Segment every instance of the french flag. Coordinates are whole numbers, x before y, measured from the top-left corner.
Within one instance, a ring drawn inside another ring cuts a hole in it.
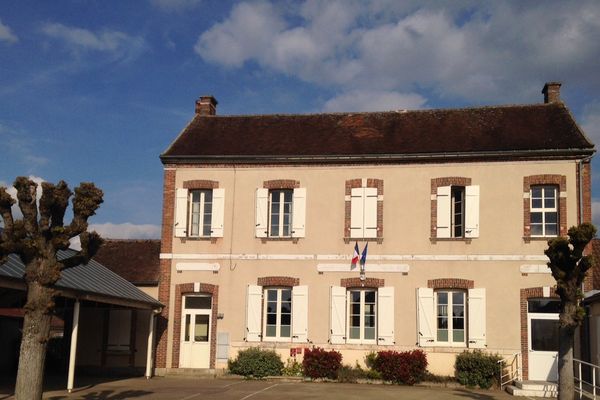
[[[351,265],[351,269],[357,268],[356,267],[356,266],[359,260],[360,254],[359,248],[357,242],[355,244],[353,257],[352,258]]]

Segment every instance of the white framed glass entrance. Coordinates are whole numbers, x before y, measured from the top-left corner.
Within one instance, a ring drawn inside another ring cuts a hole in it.
[[[210,345],[212,333],[210,329],[211,325],[212,295],[185,295],[182,300],[181,334],[180,357],[179,368],[209,368],[210,364]]]
[[[558,381],[558,357],[559,301],[554,299],[532,299],[528,301],[528,356],[529,380],[552,381]]]

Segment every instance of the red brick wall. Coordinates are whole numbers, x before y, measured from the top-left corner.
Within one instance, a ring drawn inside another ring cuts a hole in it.
[[[292,189],[299,188],[300,186],[300,182],[295,180],[287,179],[280,179],[276,180],[272,180],[264,181],[263,184],[263,188],[268,189]]]
[[[156,332],[157,344],[155,360],[155,367],[160,368],[166,368],[168,332],[168,318],[170,299],[170,286],[171,278],[170,274],[171,264],[170,260],[160,259],[160,266],[159,287],[158,300],[165,305],[161,313],[157,318],[157,330]],[[161,239],[161,253],[172,253],[175,190],[175,170],[165,168],[164,172],[163,195],[163,211]]]
[[[214,189],[219,187],[219,182],[210,180],[189,180],[183,182],[183,188],[190,189]]]
[[[375,239],[359,238],[367,241],[372,240],[376,240],[380,242],[383,238],[383,200],[377,200],[377,238]],[[350,239],[351,217],[351,200],[345,200],[345,213],[344,234],[344,238],[348,240]],[[383,179],[367,178],[366,187],[371,188],[377,188],[377,196],[383,196],[384,192]],[[362,188],[362,179],[358,178],[356,179],[352,179],[345,182],[345,196],[351,196],[351,192],[353,188]]]
[[[340,282],[340,286],[348,288],[359,288],[363,287],[368,288],[375,288],[384,287],[385,283],[384,279],[374,278],[366,278],[363,282],[357,276],[352,278],[342,278]]]
[[[543,287],[536,287],[534,288],[526,288],[520,290],[520,320],[521,324],[520,329],[522,362],[523,374],[523,380],[529,380],[528,369],[528,322],[527,318],[528,310],[528,299],[543,298]],[[550,293],[550,298],[558,298],[558,296],[555,292],[555,288],[551,288]]]
[[[210,368],[215,368],[216,352],[217,328],[218,296],[218,285],[200,283],[199,292],[194,292],[194,283],[186,283],[184,284],[177,284],[175,287],[174,312],[173,356],[171,364],[173,368],[179,368],[180,345],[181,337],[182,298],[187,294],[201,293],[204,294],[211,294],[212,302],[211,318],[210,337]]]
[[[443,186],[471,186],[471,178],[461,177],[441,177],[431,179],[431,218],[430,231],[431,239],[437,238],[437,197],[436,199],[437,192],[437,188]]]
[[[442,278],[440,279],[428,280],[428,288],[439,289],[474,289],[474,281],[470,280],[455,278]]]
[[[559,187],[559,192],[566,192],[566,176],[563,175],[547,174],[535,175],[523,177],[523,192],[530,194],[531,186],[538,185],[555,185]],[[558,193],[559,197],[559,235],[564,237],[567,233],[567,215],[566,198],[560,197],[560,193]],[[530,219],[530,198],[523,198],[523,220],[524,238],[531,238]]]
[[[299,285],[299,278],[288,277],[282,276],[271,276],[269,277],[259,277],[257,280],[257,285],[262,286],[274,286],[291,287]]]

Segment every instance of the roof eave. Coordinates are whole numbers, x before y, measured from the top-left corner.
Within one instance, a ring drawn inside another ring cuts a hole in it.
[[[250,164],[255,163],[340,163],[398,162],[402,163],[415,162],[425,162],[491,160],[499,161],[508,159],[513,160],[566,159],[584,159],[593,156],[596,148],[577,148],[575,149],[523,150],[501,151],[459,152],[401,154],[363,154],[341,155],[234,155],[170,155],[162,154],[160,158],[163,164],[176,164],[199,163],[207,164],[230,163]]]

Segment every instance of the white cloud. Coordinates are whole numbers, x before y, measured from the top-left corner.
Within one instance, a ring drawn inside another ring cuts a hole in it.
[[[353,90],[337,96],[329,100],[325,104],[324,109],[329,112],[342,111],[381,111],[411,109],[418,109],[423,107],[427,100],[419,94],[381,91],[357,90]]]
[[[428,90],[442,97],[456,97],[478,101],[517,102],[534,99],[541,101],[540,91],[544,81],[558,80],[600,89],[600,76],[595,69],[600,52],[597,40],[600,35],[600,2],[588,1],[579,2],[577,7],[560,1],[534,2],[458,2],[450,4],[443,2],[374,2],[309,0],[286,8],[275,2],[239,3],[233,7],[229,16],[201,34],[194,49],[204,60],[234,68],[240,67],[247,63],[255,63],[264,68],[341,91],[368,90],[407,93],[415,92],[415,87]]]
[[[18,42],[18,38],[12,31],[9,26],[3,24],[1,20],[0,21],[0,41],[4,41],[10,43],[10,44]]]
[[[160,225],[144,224],[120,223],[119,224],[109,223],[103,223],[101,224],[90,224],[88,231],[97,231],[103,238],[120,239],[153,239],[160,238]]]
[[[71,27],[58,23],[47,23],[42,28],[42,32],[49,37],[62,41],[69,50],[77,54],[83,51],[96,51],[111,55],[116,59],[123,61],[130,61],[136,58],[144,52],[147,46],[145,41],[142,37],[132,36],[125,33],[113,30],[106,30],[99,32],[93,32],[84,28]]]
[[[171,12],[179,12],[192,9],[198,6],[201,2],[201,0],[151,0],[151,3],[155,6],[163,10]]]

